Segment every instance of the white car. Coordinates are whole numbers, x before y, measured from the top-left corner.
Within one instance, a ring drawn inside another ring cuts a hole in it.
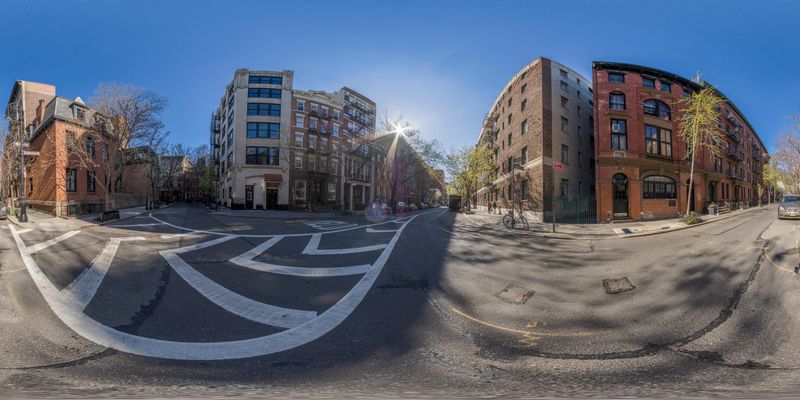
[[[8,214],[8,210],[7,208],[3,206],[4,207],[0,207],[0,219],[7,219]]]

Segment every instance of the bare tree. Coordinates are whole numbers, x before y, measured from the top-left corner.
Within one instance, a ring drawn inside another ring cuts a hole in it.
[[[774,164],[771,171],[776,174],[773,178],[777,181],[783,182],[787,189],[793,192],[800,190],[800,116],[792,116],[792,125],[781,134],[778,140],[777,151],[774,158]]]
[[[95,113],[89,117],[88,128],[80,137],[70,137],[67,141],[68,160],[71,165],[77,165],[85,169],[94,176],[96,184],[100,186],[105,194],[104,209],[116,209],[110,194],[115,184],[121,181],[124,168],[129,160],[127,149],[132,146],[144,145],[153,148],[162,143],[167,134],[163,132],[164,125],[158,117],[168,103],[165,98],[130,84],[101,83],[90,99],[90,104]],[[153,163],[151,159],[151,166],[148,175],[154,178]],[[102,172],[103,177],[98,177],[98,172]],[[101,153],[101,157],[97,157],[97,152]]]

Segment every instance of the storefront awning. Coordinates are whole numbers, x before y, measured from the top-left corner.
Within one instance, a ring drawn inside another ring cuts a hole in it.
[[[265,182],[275,182],[279,183],[282,182],[282,175],[280,174],[264,174]]]

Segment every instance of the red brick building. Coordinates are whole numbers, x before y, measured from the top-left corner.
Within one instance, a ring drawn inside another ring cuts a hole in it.
[[[686,209],[690,164],[686,157],[686,144],[679,136],[681,113],[681,100],[694,91],[702,89],[703,85],[662,70],[629,64],[606,62],[593,62],[594,121],[597,144],[595,148],[598,221],[604,222],[619,219],[650,219],[675,217]],[[767,150],[752,126],[736,106],[720,92],[725,102],[721,110],[720,124],[727,135],[718,158],[705,150],[695,158],[694,194],[691,209],[699,212],[707,212],[707,205],[713,203],[734,207],[757,204],[760,196],[762,167],[768,160]]]

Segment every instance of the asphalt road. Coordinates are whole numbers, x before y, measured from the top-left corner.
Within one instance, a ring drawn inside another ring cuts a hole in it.
[[[776,221],[773,208],[690,229],[646,237],[591,241],[536,238],[484,229],[443,208],[388,218],[349,217],[322,221],[213,217],[200,207],[173,207],[144,216],[77,231],[27,231],[3,221],[0,231],[0,389],[5,394],[181,396],[211,395],[456,397],[467,396],[615,396],[792,394],[800,387],[799,280],[792,270],[800,261],[798,221]],[[608,295],[603,279],[628,279],[633,289]]]

